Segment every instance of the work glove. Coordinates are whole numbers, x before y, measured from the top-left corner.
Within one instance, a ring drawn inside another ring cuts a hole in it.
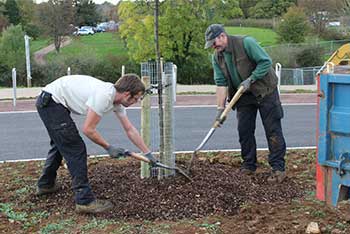
[[[215,121],[217,121],[221,124],[225,121],[226,117],[223,117],[223,119],[220,119],[220,117],[224,111],[226,109],[222,107],[218,107],[217,110],[216,118]]]
[[[144,155],[144,156],[150,160],[150,163],[149,163],[151,166],[152,167],[158,166],[156,164],[160,161],[154,157],[152,153],[153,152],[150,152]]]
[[[129,155],[129,151],[123,148],[113,147],[115,146],[109,145],[106,149],[106,150],[111,157],[114,158],[118,158],[116,159],[120,158],[125,157]]]
[[[244,89],[243,90],[243,92],[245,92],[250,89],[250,87],[253,82],[252,78],[250,77],[245,80],[241,82],[240,87],[241,85]]]

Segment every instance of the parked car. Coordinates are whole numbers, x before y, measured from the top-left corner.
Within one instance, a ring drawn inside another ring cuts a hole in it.
[[[79,29],[72,34],[75,35],[93,35],[94,33],[94,31],[93,30],[89,30],[80,28],[81,29]]]
[[[95,28],[95,32],[105,32],[106,31],[104,27],[100,26],[98,26]]]

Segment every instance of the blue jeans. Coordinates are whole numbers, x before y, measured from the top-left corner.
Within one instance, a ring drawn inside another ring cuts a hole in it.
[[[280,101],[277,89],[275,89],[272,93],[261,99],[256,98],[252,93],[244,93],[236,104],[237,112],[238,127],[239,137],[239,141],[241,145],[241,152],[243,160],[243,165],[241,167],[255,171],[257,166],[256,140],[255,137],[256,121],[257,111],[259,111],[264,128],[269,150],[268,162],[274,171],[285,171],[285,162],[284,158],[286,151],[286,145],[282,131],[281,120],[283,117],[283,110]]]
[[[51,149],[49,150],[42,174],[38,181],[38,188],[49,188],[53,186],[55,182],[58,168],[61,164],[62,158],[66,160],[69,172],[72,178],[72,187],[75,194],[75,203],[83,205],[88,204],[96,199],[89,184],[87,173],[87,156],[86,147],[79,133],[77,128],[70,115],[70,111],[62,105],[54,102],[49,93],[43,91],[37,99],[36,105],[39,115],[47,130],[50,138]]]

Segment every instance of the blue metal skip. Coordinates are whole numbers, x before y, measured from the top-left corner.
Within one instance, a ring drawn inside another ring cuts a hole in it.
[[[350,74],[329,74],[321,74],[320,80],[319,97],[320,95],[319,106],[318,162],[322,166],[325,173],[324,183],[325,189],[325,199],[335,207],[339,201],[349,199],[350,195]]]

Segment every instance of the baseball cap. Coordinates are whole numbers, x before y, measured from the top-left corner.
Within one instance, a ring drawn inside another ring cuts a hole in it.
[[[205,45],[205,49],[210,48],[213,44],[215,40],[215,38],[221,34],[223,32],[225,32],[223,25],[219,24],[211,24],[207,29],[205,33],[205,41],[206,41]]]

